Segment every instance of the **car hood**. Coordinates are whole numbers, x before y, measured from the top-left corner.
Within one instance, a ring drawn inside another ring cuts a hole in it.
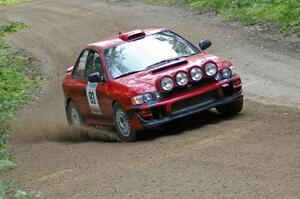
[[[153,92],[159,89],[157,87],[157,82],[163,77],[168,75],[173,76],[179,71],[184,71],[188,72],[191,67],[198,66],[202,67],[202,65],[208,61],[212,61],[216,63],[220,67],[227,65],[232,65],[228,61],[221,59],[214,55],[203,52],[177,61],[155,67],[150,69],[146,71],[142,71],[131,75],[116,79],[115,81],[127,88],[132,92],[138,94],[148,92]]]

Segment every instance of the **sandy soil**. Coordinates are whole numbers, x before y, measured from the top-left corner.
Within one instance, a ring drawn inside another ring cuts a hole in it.
[[[299,41],[286,39],[278,41],[254,35],[238,25],[233,25],[210,15],[200,15],[181,8],[149,5],[133,1],[110,1],[82,0],[66,1],[42,0],[19,5],[0,7],[1,24],[10,20],[19,20],[29,24],[31,28],[9,37],[8,41],[22,53],[40,59],[47,84],[37,99],[25,107],[20,114],[20,122],[14,129],[11,141],[19,166],[12,175],[23,189],[43,191],[47,198],[272,198],[300,198],[300,80]],[[204,37],[213,40],[213,46],[209,51],[232,61],[243,78],[246,100],[244,111],[238,116],[225,120],[213,110],[176,122],[170,130],[164,131],[158,129],[144,132],[137,143],[116,143],[113,135],[102,130],[88,130],[89,137],[83,138],[75,131],[66,126],[61,85],[65,69],[74,62],[84,45],[127,30],[151,25],[167,27],[179,33],[195,43]]]

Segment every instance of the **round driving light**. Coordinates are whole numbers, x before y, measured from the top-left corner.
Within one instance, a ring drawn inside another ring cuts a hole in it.
[[[204,69],[207,76],[214,76],[217,72],[217,68],[216,64],[212,63],[207,63],[206,65],[205,63]]]
[[[222,75],[224,79],[232,77],[231,76],[231,70],[228,68],[222,70]]]
[[[222,75],[219,71],[215,77],[215,80],[219,81],[223,79]]]
[[[143,99],[145,103],[149,102],[153,100],[153,97],[151,93],[147,93],[143,95]]]
[[[192,70],[191,68],[190,75],[190,76],[192,80],[197,81],[201,80],[202,76],[202,72],[200,68],[193,68]]]
[[[186,73],[182,72],[178,72],[176,75],[176,83],[180,86],[185,86],[188,82],[188,77]]]
[[[174,85],[173,84],[173,80],[169,77],[164,77],[163,79],[162,77],[160,84],[161,88],[165,91],[169,91],[172,90]]]

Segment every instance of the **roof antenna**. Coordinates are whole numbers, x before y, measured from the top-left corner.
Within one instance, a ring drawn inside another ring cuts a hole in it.
[[[109,10],[112,17],[113,22],[115,27],[117,28],[115,29],[118,29],[119,36],[121,33],[122,35],[121,31],[119,31],[119,26],[120,28],[119,24],[118,24],[113,11],[110,5],[108,4],[110,4],[110,0],[106,0],[105,2],[108,8],[108,10]]]

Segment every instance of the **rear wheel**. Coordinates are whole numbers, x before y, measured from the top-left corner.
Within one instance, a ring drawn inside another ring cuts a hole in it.
[[[122,107],[117,103],[115,103],[113,107],[113,115],[114,123],[117,133],[121,140],[129,142],[132,142],[136,140],[136,133],[132,131],[131,127],[130,129],[130,124],[126,113]]]
[[[236,100],[233,102],[223,105],[216,107],[217,111],[223,115],[226,116],[232,116],[237,114],[242,110],[243,106],[243,98]]]
[[[71,125],[76,126],[74,127],[78,127],[82,125],[83,125],[83,118],[80,113],[77,107],[73,101],[70,101],[69,103],[68,110],[68,114],[70,121]]]
[[[71,126],[75,127],[76,131],[74,131],[75,135],[80,137],[80,138],[85,140],[89,139],[89,134],[88,136],[87,131],[82,128],[78,128],[84,125],[84,120],[77,107],[73,101],[70,101],[68,106],[67,111],[69,123]]]

